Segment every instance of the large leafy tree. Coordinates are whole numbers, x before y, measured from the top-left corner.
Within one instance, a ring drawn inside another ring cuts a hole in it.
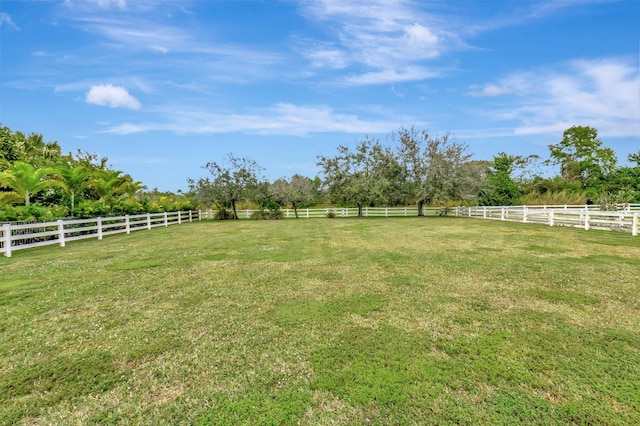
[[[564,131],[562,140],[558,144],[549,145],[550,153],[550,158],[549,162],[560,166],[561,176],[568,182],[578,182],[583,189],[592,186],[601,178],[614,170],[617,162],[615,154],[611,148],[603,147],[603,143],[598,137],[598,132],[595,128],[584,126],[574,126]]]
[[[294,174],[290,179],[281,178],[274,181],[270,186],[270,194],[273,199],[281,205],[290,205],[294,208],[295,217],[298,218],[298,208],[312,204],[317,199],[317,189],[314,180],[298,174]]]
[[[481,205],[498,206],[504,206],[513,205],[518,203],[521,192],[517,183],[513,178],[512,175],[518,166],[523,161],[522,157],[509,155],[503,152],[495,155],[488,169],[487,185],[482,192],[479,202]]]
[[[358,217],[363,215],[363,206],[387,204],[393,203],[399,198],[403,198],[403,191],[404,179],[403,170],[396,155],[389,148],[384,146],[377,140],[366,138],[358,143],[354,151],[345,145],[338,146],[338,154],[332,157],[318,156],[318,165],[322,168],[326,184],[328,185],[331,198],[335,201],[348,205],[356,205],[358,209]]]
[[[450,134],[439,137],[433,137],[427,131],[417,132],[414,128],[409,129],[402,128],[392,136],[397,141],[400,160],[408,177],[407,184],[410,196],[418,202],[418,215],[424,215],[423,208],[424,204],[443,204],[453,200],[470,200],[476,198],[482,183],[482,170],[471,161],[471,155],[466,144],[460,143]]]
[[[226,162],[209,162],[202,166],[210,172],[211,178],[202,178],[197,181],[189,180],[190,191],[195,198],[205,203],[215,204],[219,208],[231,208],[233,212],[233,218],[238,220],[236,203],[246,200],[250,200],[257,192],[263,180],[261,174],[263,169],[255,161],[248,158],[236,157],[231,153],[227,155]]]
[[[51,178],[55,170],[48,168],[36,168],[31,164],[23,162],[15,162],[6,170],[0,173],[0,186],[7,187],[24,201],[26,206],[30,206],[31,197],[40,192],[50,188],[56,184]]]
[[[602,194],[609,198],[613,198],[620,203],[625,202],[640,203],[640,151],[637,153],[633,153],[628,155],[629,162],[636,165],[623,167],[619,167],[605,177],[600,184]]]

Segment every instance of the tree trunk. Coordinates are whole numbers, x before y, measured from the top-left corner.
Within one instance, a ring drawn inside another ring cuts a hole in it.
[[[296,219],[300,218],[298,216],[297,208],[295,204],[296,203],[292,203],[293,208],[294,208],[295,217]]]
[[[362,203],[358,203],[358,217],[363,217],[362,208]]]
[[[235,200],[232,200],[232,205],[234,220],[238,220],[238,218],[236,208]]]
[[[418,216],[424,216],[423,208],[424,204],[424,202],[423,200],[419,200],[418,203]]]

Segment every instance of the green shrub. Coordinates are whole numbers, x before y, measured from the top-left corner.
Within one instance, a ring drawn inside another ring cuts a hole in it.
[[[336,213],[331,211],[326,214],[326,217],[332,219],[337,217]]]
[[[73,216],[84,218],[96,217],[109,215],[110,211],[110,207],[105,203],[101,201],[91,200],[84,200],[78,203],[73,211]]]
[[[233,219],[233,213],[228,210],[224,208],[221,208],[216,211],[215,216],[214,216],[216,220],[226,220]]]
[[[628,203],[631,199],[631,194],[624,191],[619,191],[616,193],[604,193],[598,196],[595,200],[595,204],[600,205],[600,210],[605,211],[614,211],[619,210],[619,205]]]
[[[277,220],[283,218],[283,213],[279,210],[269,210],[261,209],[256,211],[251,214],[251,219],[256,220]]]
[[[60,219],[64,217],[68,214],[68,209],[64,206],[59,205],[47,207],[37,204],[32,204],[28,206],[5,206],[0,212],[0,221],[52,221]]]
[[[258,220],[275,220],[282,219],[283,214],[280,210],[280,205],[275,201],[269,198],[260,209],[252,213],[251,219]]]

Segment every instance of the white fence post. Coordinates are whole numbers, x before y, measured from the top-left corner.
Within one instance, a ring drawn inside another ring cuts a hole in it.
[[[640,213],[633,213],[632,228],[632,235],[634,236],[638,236],[639,220]]]
[[[97,228],[98,240],[102,240],[103,238],[102,222],[102,218],[101,217],[97,217],[96,224]]]
[[[130,234],[130,219],[128,214],[126,215],[125,216],[125,226],[126,234]]]
[[[164,225],[165,227],[168,226],[168,215],[166,211],[164,213]]]
[[[193,211],[189,210],[189,222],[191,223],[193,220],[192,216],[192,212]]]
[[[64,226],[64,222],[63,220],[59,220],[57,221],[58,225],[59,239],[60,243],[60,247],[64,247],[65,245]]]
[[[523,206],[523,223],[526,223],[527,221],[527,206]]]
[[[12,242],[11,235],[11,224],[7,223],[3,225],[3,244],[5,253],[5,257],[11,257],[11,246]]]
[[[198,213],[198,220],[201,221],[202,219],[202,212],[199,208]]]
[[[181,224],[181,211],[178,211],[178,224]]]
[[[501,220],[504,221],[505,219],[505,211],[506,207],[502,206],[504,207],[501,207]]]
[[[548,213],[549,226],[553,227],[554,225],[554,211],[552,208]]]
[[[385,217],[388,217],[388,207],[386,207],[385,210]]]
[[[151,230],[151,214],[149,213],[147,213],[147,229],[150,230]]]
[[[588,210],[585,210],[585,221],[584,228],[585,230],[589,230],[590,226],[590,218]]]
[[[487,207],[485,206],[483,206],[483,219],[486,219],[487,217]]]

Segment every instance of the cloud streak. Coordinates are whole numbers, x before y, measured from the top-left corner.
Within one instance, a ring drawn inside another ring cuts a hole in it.
[[[571,62],[561,69],[547,69],[512,74],[496,82],[470,88],[468,95],[478,97],[499,97],[511,106],[497,111],[495,117],[504,121],[512,121],[516,123],[514,134],[523,135],[557,133],[573,125],[588,125],[598,128],[602,136],[619,137],[640,137],[640,79],[637,68],[625,59],[610,58],[597,60],[577,60]]]
[[[126,134],[154,131],[169,131],[180,134],[206,134],[240,132],[251,134],[268,135],[289,135],[304,136],[316,133],[328,133],[335,132],[361,134],[366,133],[384,133],[397,125],[397,121],[392,119],[363,119],[354,114],[349,114],[338,112],[325,105],[313,106],[279,103],[267,108],[255,110],[245,113],[214,113],[204,110],[168,108],[160,114],[167,116],[165,121],[139,124],[125,123],[106,130],[107,133]]]
[[[11,28],[15,30],[19,30],[19,28],[13,21],[10,16],[6,13],[0,13],[0,27],[6,26]]]

